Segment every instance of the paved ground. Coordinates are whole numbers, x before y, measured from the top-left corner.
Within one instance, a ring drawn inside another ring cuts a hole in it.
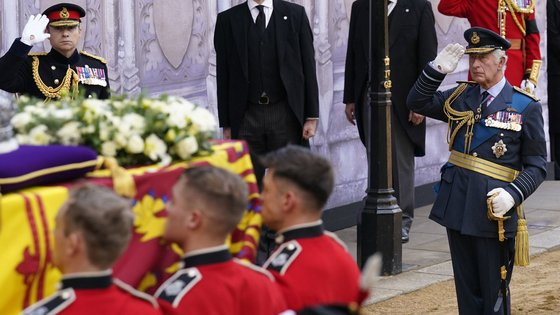
[[[395,276],[382,277],[376,289],[374,295],[367,304],[375,303],[406,293],[414,291],[432,284],[453,278],[453,275],[445,229],[427,218],[432,205],[416,209],[414,222],[410,235],[410,242],[403,245],[403,273]],[[525,203],[525,210],[529,229],[531,254],[537,254],[560,245],[560,181],[546,181],[539,188]],[[354,256],[356,252],[356,232],[355,227],[335,232],[348,246]]]

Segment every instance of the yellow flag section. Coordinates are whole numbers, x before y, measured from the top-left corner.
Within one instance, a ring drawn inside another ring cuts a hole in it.
[[[177,262],[182,254],[180,247],[169,245],[162,241],[166,218],[165,205],[170,197],[171,188],[185,168],[210,165],[227,169],[240,175],[248,185],[250,194],[245,214],[237,228],[228,238],[228,244],[233,255],[241,260],[254,261],[261,227],[260,198],[246,142],[238,141],[217,141],[213,146],[212,154],[194,159],[188,162],[179,162],[167,167],[147,166],[126,170],[133,176],[136,193],[133,202],[135,217],[133,236],[128,248],[115,265],[113,269],[114,276],[127,283],[150,294],[178,268]],[[67,183],[63,186],[49,187],[38,187],[4,195],[0,198],[0,283],[4,285],[4,293],[0,295],[0,314],[18,314],[22,309],[55,292],[57,283],[61,276],[57,269],[52,266],[52,255],[54,219],[59,208],[68,197],[68,188],[74,183]],[[111,171],[101,170],[88,174],[86,181],[93,184],[112,187]]]
[[[52,266],[52,254],[51,250],[53,245],[52,228],[54,224],[54,219],[59,208],[68,196],[68,189],[64,187],[54,187],[50,188],[35,188],[2,196],[0,242],[0,265],[0,282],[3,287],[3,292],[0,296],[0,314],[19,314],[23,308],[35,302],[52,294],[60,277],[58,270]]]

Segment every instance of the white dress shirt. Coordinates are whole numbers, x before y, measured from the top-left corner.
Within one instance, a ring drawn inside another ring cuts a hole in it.
[[[394,9],[396,5],[398,0],[388,0],[388,15],[390,15],[393,10]]]
[[[506,82],[506,80],[505,75],[499,82],[487,90],[483,89],[481,86],[480,91],[481,94],[485,92],[486,90],[490,95],[490,97],[487,103],[488,107],[492,101],[499,95],[504,87]]]

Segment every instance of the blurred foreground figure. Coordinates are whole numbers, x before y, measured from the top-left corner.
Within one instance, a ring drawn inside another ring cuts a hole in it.
[[[130,201],[122,198],[109,189],[98,186],[85,186],[71,191],[69,198],[59,211],[55,219],[53,263],[63,274],[60,290],[55,294],[27,308],[23,313],[31,315],[58,314],[101,314],[105,315],[116,314],[142,314],[155,315],[161,313],[154,298],[131,287],[112,277],[111,267],[127,246],[131,236],[134,218],[130,206]]]

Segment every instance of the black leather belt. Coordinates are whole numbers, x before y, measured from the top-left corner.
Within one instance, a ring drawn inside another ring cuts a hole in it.
[[[266,105],[270,104],[270,99],[267,95],[263,95],[259,97],[258,104],[262,105]]]

